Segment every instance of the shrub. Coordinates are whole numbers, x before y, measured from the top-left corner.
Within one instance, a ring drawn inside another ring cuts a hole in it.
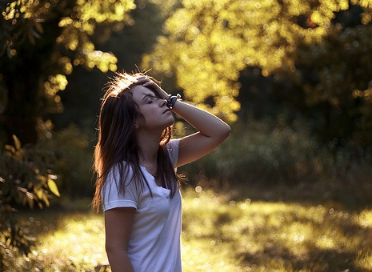
[[[91,197],[93,193],[92,176],[91,168],[92,164],[93,147],[89,144],[88,135],[75,126],[72,125],[62,130],[54,133],[52,138],[40,141],[39,146],[44,149],[53,150],[55,157],[54,164],[56,173],[58,174],[58,186],[62,195],[67,198],[84,197]]]
[[[0,271],[4,271],[4,269],[7,265],[7,261],[13,256],[13,252],[18,251],[23,254],[28,254],[32,245],[34,240],[28,236],[24,228],[20,225],[16,216],[17,209],[25,207],[34,208],[35,205],[42,209],[45,206],[49,206],[50,192],[54,193],[55,195],[59,196],[59,192],[54,179],[57,178],[53,175],[51,162],[53,153],[33,147],[22,147],[16,136],[13,136],[14,140],[14,146],[6,145],[4,151],[0,151],[0,211],[1,215],[0,220]]]
[[[335,150],[327,146],[322,146],[309,136],[305,126],[298,124],[291,128],[278,126],[272,127],[267,123],[253,122],[249,124],[238,124],[232,127],[232,132],[229,138],[218,148],[210,154],[198,161],[184,167],[179,171],[185,173],[192,184],[198,182],[207,180],[208,185],[217,186],[254,184],[263,185],[283,183],[289,184],[293,183],[314,181],[316,179],[331,177],[335,175],[345,175],[353,169],[359,169],[366,160],[361,164],[351,154],[348,148]]]

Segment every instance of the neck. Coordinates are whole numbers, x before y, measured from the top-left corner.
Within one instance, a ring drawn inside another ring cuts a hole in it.
[[[153,164],[157,165],[157,155],[159,147],[160,140],[160,136],[149,135],[139,134],[141,135],[137,135],[137,142],[140,147],[139,154],[140,163],[143,165]]]

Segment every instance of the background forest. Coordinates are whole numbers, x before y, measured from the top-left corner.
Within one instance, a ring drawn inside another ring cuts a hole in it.
[[[29,255],[35,242],[16,213],[43,208],[54,209],[63,207],[63,203],[91,197],[93,193],[94,177],[91,170],[97,115],[105,84],[114,73],[120,71],[144,71],[162,82],[162,87],[169,93],[182,95],[184,99],[218,115],[232,126],[232,134],[220,148],[198,162],[178,170],[189,178],[185,187],[208,188],[229,193],[238,199],[251,190],[257,199],[273,201],[287,199],[297,201],[317,196],[324,201],[333,201],[357,210],[371,207],[372,139],[372,2],[368,0],[200,0],[120,0],[100,1],[78,0],[17,0],[0,2],[0,233],[0,272],[9,265],[15,251]],[[181,120],[176,120],[175,133],[178,137],[191,130]],[[270,198],[263,192],[269,188],[277,190]],[[282,188],[296,188],[294,196]]]

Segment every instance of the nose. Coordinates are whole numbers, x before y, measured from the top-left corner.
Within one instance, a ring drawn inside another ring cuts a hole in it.
[[[167,104],[167,100],[165,99],[159,99],[160,103],[161,108],[162,107]]]

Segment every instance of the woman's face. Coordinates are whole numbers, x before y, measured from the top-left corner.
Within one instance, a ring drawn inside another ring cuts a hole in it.
[[[160,98],[155,95],[153,91],[141,85],[135,85],[131,90],[133,95],[133,99],[137,104],[141,113],[143,116],[143,118],[140,117],[137,121],[138,128],[141,129],[152,130],[156,130],[163,131],[167,127],[174,123],[174,118],[172,113],[170,109],[166,105],[166,100]]]

